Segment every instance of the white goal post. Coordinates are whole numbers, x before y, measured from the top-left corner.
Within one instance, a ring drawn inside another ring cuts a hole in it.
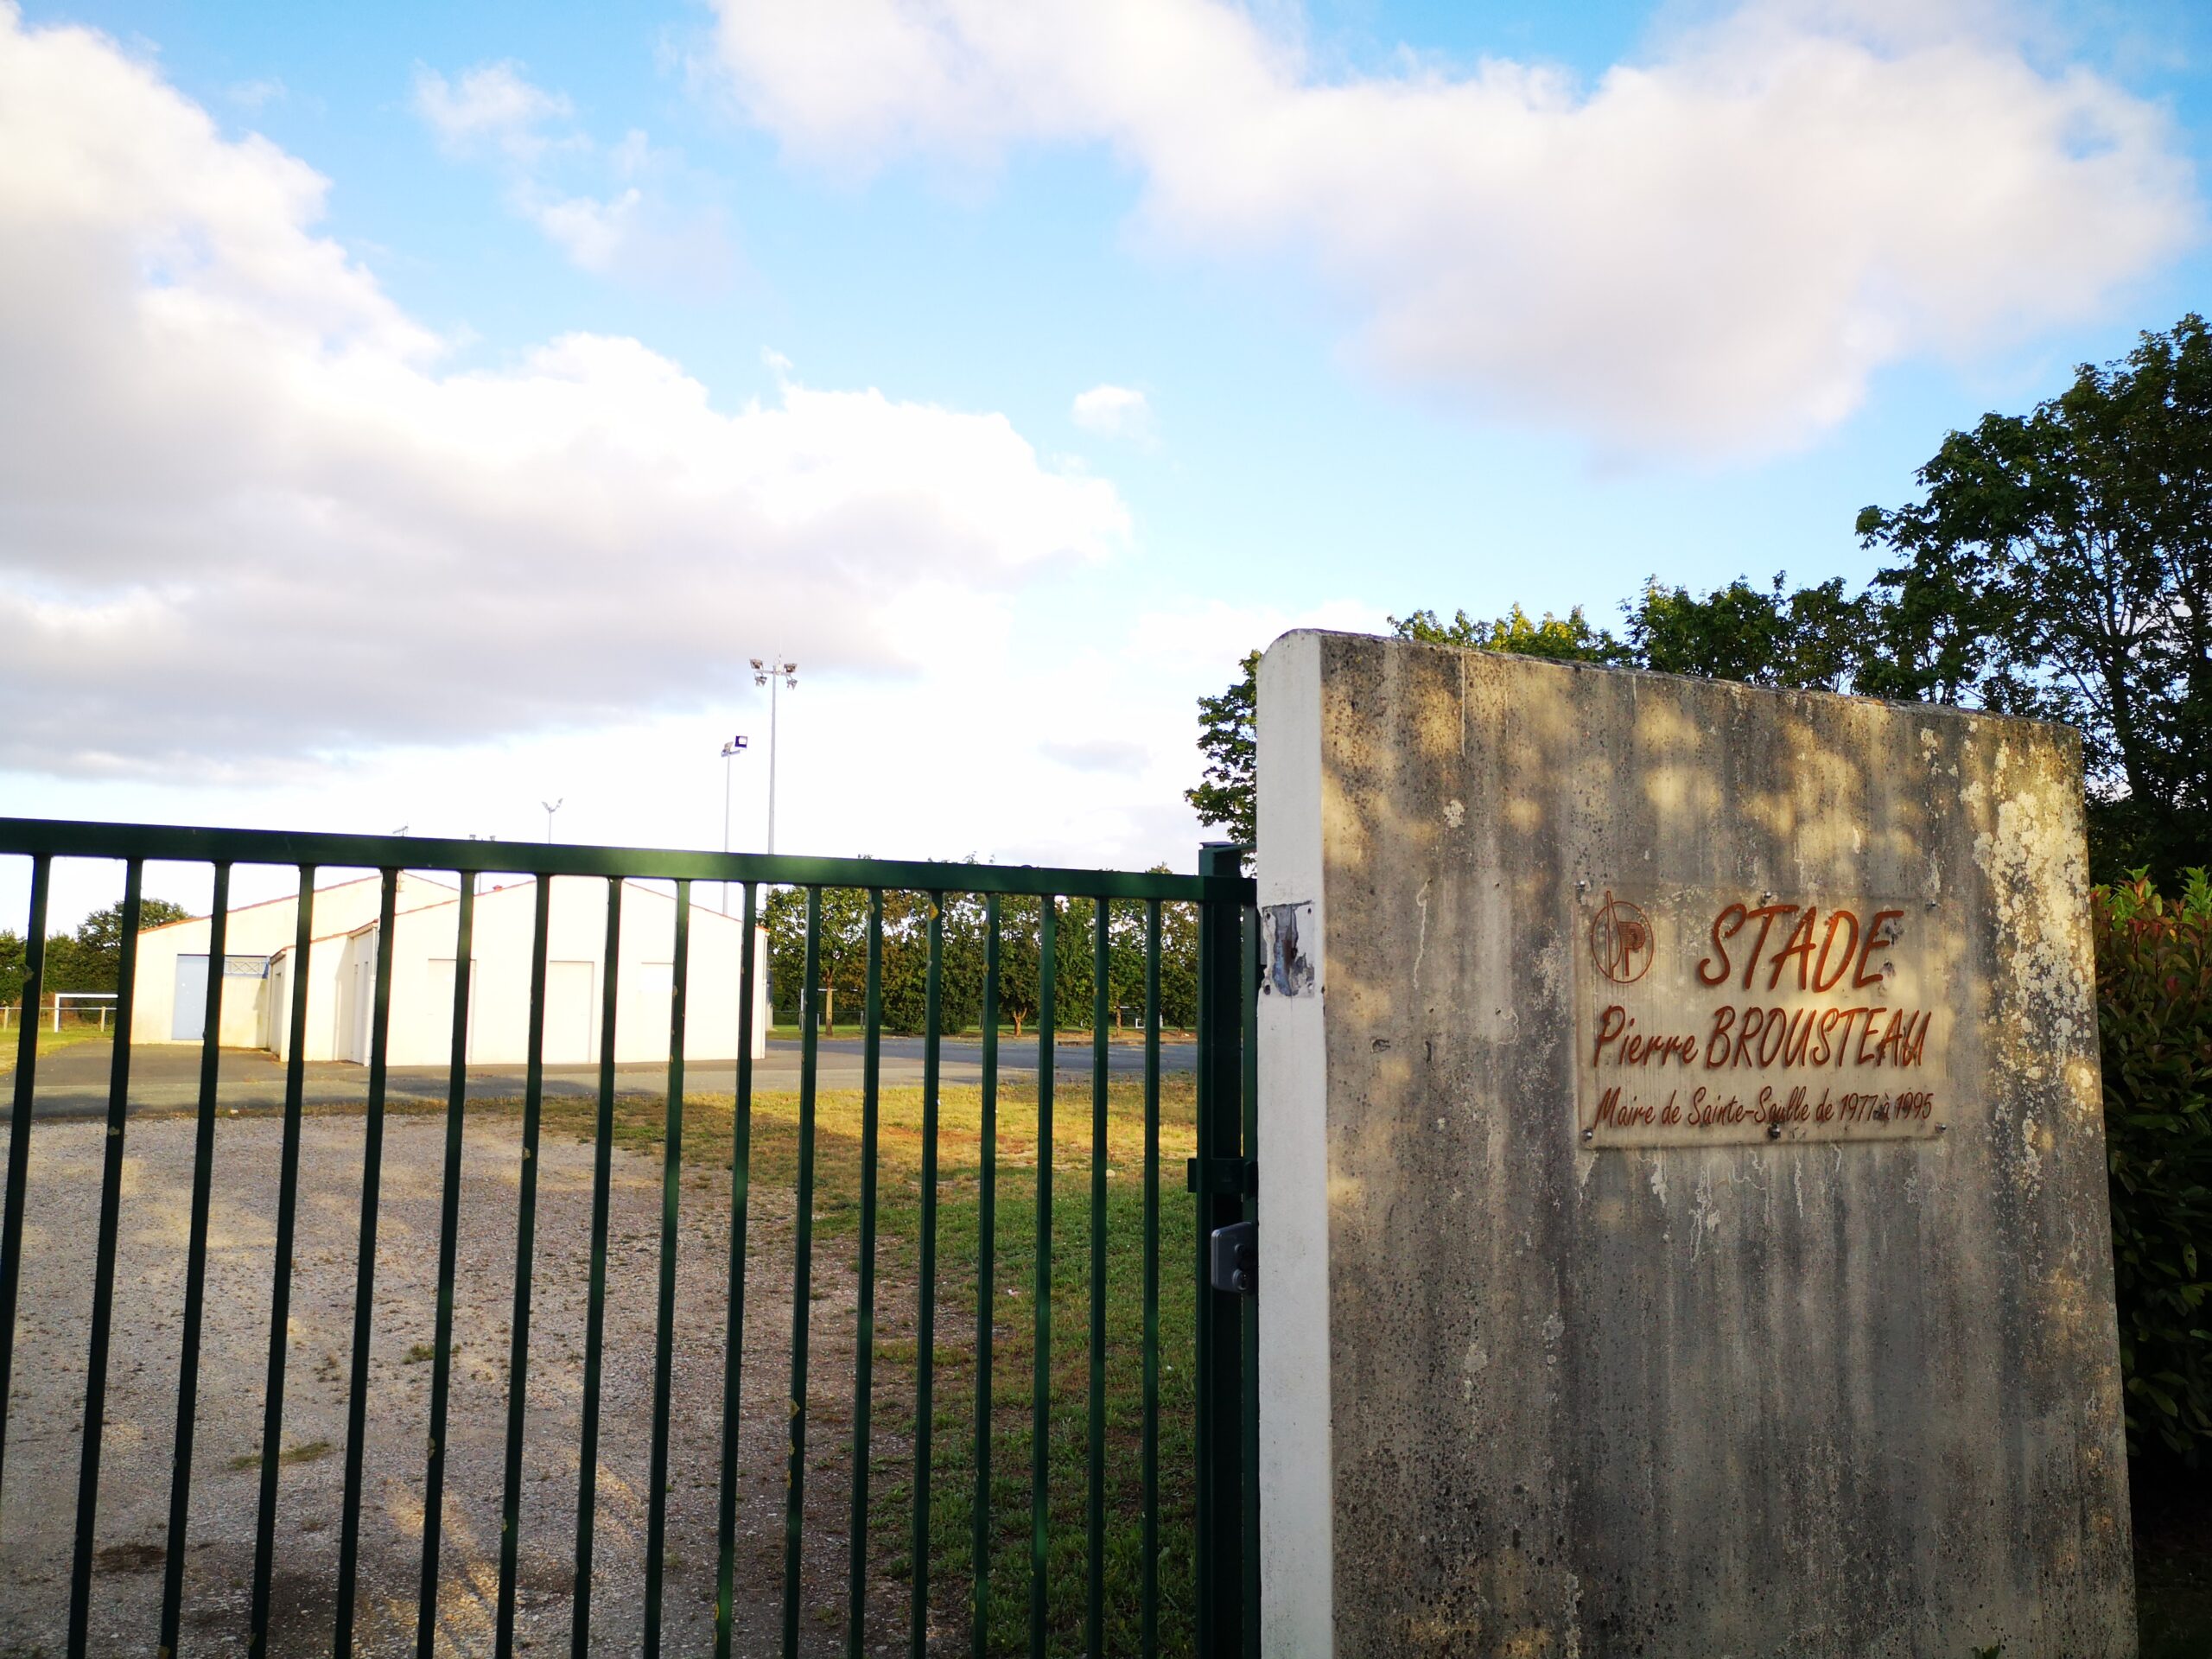
[[[53,994],[53,1030],[57,1033],[60,1030],[62,1007],[65,1001],[100,1003],[101,1029],[106,1031],[108,1007],[118,1001],[117,993],[58,991]]]

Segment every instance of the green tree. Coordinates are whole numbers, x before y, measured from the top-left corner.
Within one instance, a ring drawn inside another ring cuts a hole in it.
[[[1141,1023],[1145,995],[1146,973],[1146,917],[1147,906],[1142,901],[1116,901],[1110,906],[1109,925],[1109,1002],[1116,1027],[1119,1031],[1128,1023],[1125,1010]],[[1149,874],[1167,874],[1166,866],[1154,865]]]
[[[1161,981],[1161,1020],[1163,1027],[1190,1031],[1198,1024],[1198,913],[1196,906],[1172,902],[1162,906]]]
[[[821,891],[817,966],[824,1035],[835,1037],[836,994],[841,989],[858,993],[864,985],[868,895],[861,889],[824,887]],[[768,891],[760,907],[760,920],[769,931],[771,984],[777,1012],[804,1020],[806,888],[785,887]]]
[[[1605,630],[1592,628],[1581,607],[1575,607],[1564,619],[1547,611],[1540,621],[1533,619],[1516,603],[1505,616],[1479,624],[1459,609],[1449,623],[1440,621],[1434,610],[1418,610],[1405,617],[1389,619],[1397,637],[1427,643],[1480,649],[1560,660],[1619,663],[1630,660],[1630,650]]]
[[[1036,1017],[1040,1005],[1040,952],[1041,900],[1010,895],[1001,899],[1000,972],[998,991],[1000,1014],[1013,1023],[1017,1039],[1021,1036],[1025,1022]],[[1065,948],[1056,937],[1056,957]]]
[[[1060,1028],[1088,1027],[1091,1020],[1096,976],[1094,972],[1095,901],[1085,898],[1073,897],[1058,900],[1059,914],[1056,936],[1056,1022]]]
[[[121,966],[123,905],[120,901],[87,914],[73,935],[55,935],[48,938],[44,989],[51,991],[113,992],[118,988]],[[192,918],[188,907],[158,897],[145,896],[140,905],[141,931]]]
[[[944,913],[940,1000],[940,1029],[947,1036],[958,1033],[980,1021],[985,965],[985,912],[983,898],[973,893],[948,893],[941,898]]]
[[[983,974],[983,910],[982,899],[971,894],[889,892],[885,894],[885,934],[882,981],[882,1017],[885,1028],[901,1033],[923,1033],[928,1030],[927,977],[929,940],[933,904],[941,916],[938,1028],[942,1035],[956,1034],[979,1017]]]
[[[1868,606],[1865,596],[1846,599],[1841,577],[1790,593],[1784,573],[1777,573],[1768,590],[1758,588],[1741,577],[1700,597],[1649,577],[1639,601],[1622,606],[1627,620],[1625,648],[1613,660],[1654,671],[1778,687],[1847,691],[1856,683],[1868,646]]]
[[[2212,846],[2212,331],[2193,313],[2164,334],[2145,334],[2126,359],[2102,366],[2081,365],[2068,389],[2024,416],[1986,414],[1971,432],[1952,432],[1916,475],[1923,498],[1898,508],[1867,507],[1857,521],[1862,542],[1897,560],[1878,575],[1886,659],[1866,689],[2069,721],[2082,730],[2089,775],[2093,859],[2105,877],[2140,863],[2171,876]]]
[[[20,1002],[28,970],[28,950],[25,938],[13,930],[0,929],[0,1006],[12,1006]]]
[[[2200,868],[2189,872],[2177,902],[2139,872],[2125,882],[2095,889],[2092,906],[2116,1298],[2130,1451],[2145,1461],[2172,1460],[2191,1470],[2212,1465],[2212,884]]]
[[[1255,649],[1241,659],[1238,676],[1220,696],[1198,698],[1200,734],[1198,746],[1205,760],[1201,781],[1184,794],[1202,823],[1224,829],[1231,841],[1249,846],[1255,841],[1255,734],[1256,671],[1261,653]]]

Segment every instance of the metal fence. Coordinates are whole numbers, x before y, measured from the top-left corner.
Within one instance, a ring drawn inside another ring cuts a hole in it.
[[[507,1361],[504,1482],[492,1649],[504,1656],[514,1643],[544,1074],[548,917],[555,878],[597,878],[607,887],[588,1296],[583,1346],[570,1647],[578,1656],[641,1640],[644,1653],[663,1649],[671,1381],[683,1169],[688,933],[695,881],[728,882],[742,895],[719,1469],[715,1652],[732,1651],[741,1399],[750,1389],[789,1400],[780,1651],[801,1649],[820,1035],[810,1020],[800,1038],[788,1378],[749,1375],[745,1363],[748,1209],[755,1198],[753,927],[764,886],[806,893],[808,984],[817,983],[823,889],[869,894],[845,1652],[874,1651],[893,1632],[868,1628],[883,893],[981,894],[985,908],[972,1478],[976,1483],[967,1604],[973,1653],[986,1654],[994,1553],[992,1389],[1003,898],[1038,900],[1033,924],[1038,979],[1028,1651],[1046,1652],[1052,1541],[1047,1452],[1055,1338],[1088,1344],[1085,1567],[1081,1649],[1102,1654],[1109,1610],[1106,1549],[1109,1028],[1113,1020],[1105,961],[1109,907],[1135,906],[1145,918],[1141,1569],[1134,1618],[1147,1656],[1166,1645],[1205,1655],[1256,1654],[1256,1304],[1210,1287],[1210,1236],[1256,1212],[1253,988],[1258,967],[1252,889],[1233,849],[1208,847],[1196,876],[0,819],[0,854],[27,856],[31,872],[24,1001],[39,995],[54,859],[107,859],[124,871],[116,1036],[108,1083],[68,1591],[67,1652],[86,1654],[92,1607],[119,1230],[132,1113],[131,1041],[139,914],[148,861],[182,861],[212,868],[213,896],[207,953],[222,960],[233,867],[289,866],[297,875],[295,969],[286,987],[293,1033],[304,1027],[318,870],[381,871],[331,1652],[353,1651],[359,1594],[364,1446],[386,1109],[396,893],[402,870],[455,878],[452,1057],[446,1103],[435,1334],[423,1470],[417,1651],[438,1645],[474,927],[480,877],[518,874],[537,880]],[[607,1630],[591,1609],[603,1368],[607,1363],[608,1184],[615,1141],[616,1025],[623,884],[632,880],[674,884],[675,937],[664,1122],[642,1630]],[[207,976],[159,1624],[145,1644],[167,1659],[180,1649],[220,1092],[221,975]],[[909,1652],[931,1651],[933,1389],[940,1355],[938,1326],[941,918],[928,920],[927,1027],[921,1058],[920,1267],[915,1287],[911,1508],[906,1541],[912,1583],[904,1637]],[[294,1040],[286,1062],[246,1650],[269,1651],[288,1371],[306,1060]],[[1162,1240],[1160,1040],[1160,909],[1189,904],[1199,915],[1193,1237]],[[1194,1274],[1194,1593],[1184,1630],[1162,1630],[1160,1275]],[[1054,1111],[1084,1071],[1063,1077],[1055,1031],[1087,1014],[1091,1129],[1087,1331],[1053,1330]],[[19,1033],[0,1236],[0,1504],[16,1471],[8,1458],[9,1407],[25,1382],[15,1370],[39,1046],[35,1024]],[[1095,1007],[1055,1008],[1058,899],[1096,900]]]

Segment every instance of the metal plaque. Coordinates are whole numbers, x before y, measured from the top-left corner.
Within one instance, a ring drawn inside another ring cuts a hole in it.
[[[1578,921],[1575,1067],[1580,1137],[1586,1147],[1681,1146],[1766,1141],[1891,1140],[1937,1135],[1948,1128],[1948,1052],[1959,1011],[1944,1000],[1955,942],[1936,906],[1911,898],[1703,889],[1640,890],[1592,885],[1583,891]]]

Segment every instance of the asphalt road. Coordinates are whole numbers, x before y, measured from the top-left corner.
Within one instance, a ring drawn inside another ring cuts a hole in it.
[[[74,1045],[40,1058],[35,1078],[34,1114],[40,1117],[70,1117],[105,1113],[111,1085],[112,1044],[103,1040]],[[132,1110],[165,1112],[193,1109],[198,1102],[200,1052],[196,1045],[145,1045],[131,1051],[129,1100]],[[224,1050],[219,1059],[219,1104],[244,1111],[282,1108],[287,1068],[264,1050]],[[319,1062],[305,1065],[303,1102],[315,1107],[365,1103],[368,1069],[346,1063]],[[859,1039],[840,1039],[817,1043],[817,1086],[825,1089],[856,1089],[862,1083],[863,1045]],[[918,1037],[882,1037],[880,1078],[887,1086],[918,1084],[922,1079],[924,1041]],[[778,1039],[753,1068],[754,1087],[767,1090],[795,1090],[800,1082],[801,1044]],[[442,1101],[448,1095],[448,1072],[445,1067],[394,1067],[387,1077],[388,1099]],[[514,1098],[523,1094],[524,1066],[472,1065],[467,1079],[471,1099]],[[946,1084],[981,1081],[981,1041],[967,1038],[942,1043],[940,1077]],[[686,1061],[686,1094],[734,1093],[735,1063],[728,1059]],[[547,1067],[543,1088],[548,1096],[596,1096],[597,1066]],[[666,1065],[658,1062],[618,1065],[617,1089],[623,1093],[658,1095],[665,1090]],[[1001,1039],[1000,1074],[1010,1079],[1033,1077],[1039,1052],[1034,1038]],[[1062,1039],[1057,1047],[1057,1073],[1063,1077],[1088,1078],[1092,1058],[1089,1039]],[[1141,1074],[1145,1052],[1139,1043],[1110,1044],[1109,1070],[1116,1076]],[[1195,1045],[1186,1040],[1161,1044],[1162,1072],[1190,1071],[1195,1065]],[[11,1092],[12,1073],[0,1085]]]

